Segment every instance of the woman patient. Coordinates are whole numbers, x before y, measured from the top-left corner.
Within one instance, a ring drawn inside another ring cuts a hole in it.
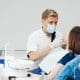
[[[67,47],[69,51],[69,53],[68,53],[60,60],[58,62],[54,69],[52,70],[45,80],[68,80],[66,79],[71,80],[73,79],[73,74],[72,76],[73,70],[75,67],[76,66],[77,66],[79,62],[80,64],[80,26],[74,26],[72,30],[69,32],[67,40]]]

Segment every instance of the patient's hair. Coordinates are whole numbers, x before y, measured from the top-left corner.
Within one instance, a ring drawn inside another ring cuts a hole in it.
[[[74,26],[70,32],[69,35],[69,47],[68,48],[77,54],[80,54],[80,26]]]

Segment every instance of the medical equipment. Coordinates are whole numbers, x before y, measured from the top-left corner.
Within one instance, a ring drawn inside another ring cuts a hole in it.
[[[20,57],[19,53],[23,54],[27,52],[25,51],[20,51],[12,49],[9,49],[5,48],[5,67],[4,72],[5,74],[3,75],[5,75],[7,79],[5,80],[42,80],[43,76],[41,75],[37,75],[36,77],[34,73],[33,75],[30,71],[35,68],[35,66],[34,61],[28,60],[30,59],[25,58],[25,54],[22,58],[22,54]]]

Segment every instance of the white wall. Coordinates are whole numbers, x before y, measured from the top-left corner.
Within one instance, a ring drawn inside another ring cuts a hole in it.
[[[79,10],[80,4],[79,6],[80,0],[0,0],[0,37],[1,45],[3,42],[3,44],[7,42],[9,42],[14,45],[16,49],[25,49],[26,45],[26,41],[28,37],[29,34],[33,31],[41,27],[41,21],[40,23],[41,13],[47,8],[52,8],[56,10],[58,12],[59,16],[59,26],[62,26],[57,28],[64,34],[71,28],[72,28],[73,25],[80,25],[80,8]]]

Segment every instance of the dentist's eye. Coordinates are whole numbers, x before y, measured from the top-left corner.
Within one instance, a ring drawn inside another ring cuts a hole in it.
[[[49,23],[49,24],[53,24],[53,21],[52,21],[50,22]]]

